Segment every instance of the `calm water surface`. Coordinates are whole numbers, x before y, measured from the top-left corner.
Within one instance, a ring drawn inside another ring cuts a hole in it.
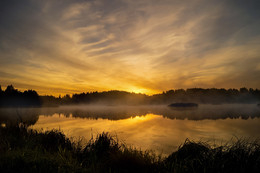
[[[178,148],[187,138],[197,141],[208,141],[213,145],[217,145],[224,144],[232,139],[241,138],[260,139],[260,109],[257,105],[235,104],[230,105],[201,105],[196,109],[172,109],[165,106],[74,106],[67,106],[55,108],[41,108],[19,109],[0,109],[0,123],[7,125],[20,121],[28,124],[32,129],[42,130],[60,129],[68,136],[76,140],[83,136],[86,141],[95,136],[99,133],[108,132],[119,139],[119,141],[131,146],[144,150],[148,149],[153,150],[158,154],[168,155]]]

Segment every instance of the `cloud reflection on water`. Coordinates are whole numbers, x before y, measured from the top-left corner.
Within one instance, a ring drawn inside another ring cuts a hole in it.
[[[192,140],[197,140],[210,141],[217,144],[225,143],[232,138],[241,137],[259,138],[260,124],[260,118],[250,118],[246,120],[240,118],[236,119],[231,119],[207,120],[193,121],[186,119],[182,120],[176,119],[167,119],[160,115],[151,114],[147,114],[143,116],[138,116],[120,120],[114,121],[106,119],[86,119],[71,117],[73,116],[67,117],[62,114],[60,115],[56,114],[52,116],[40,116],[38,122],[31,128],[38,129],[60,129],[67,135],[71,137],[83,137],[87,140],[91,138],[91,136],[105,131],[117,136],[120,141],[138,148],[155,150],[158,153],[169,154],[188,138]]]
[[[158,153],[169,154],[188,138],[192,140],[197,140],[209,141],[213,144],[222,144],[228,141],[232,138],[243,137],[255,139],[260,137],[259,133],[260,129],[260,109],[255,105],[200,105],[198,109],[190,109],[184,110],[174,109],[170,109],[164,106],[71,106],[52,108],[7,109],[0,109],[0,124],[12,125],[12,123],[23,122],[35,129],[41,129],[45,130],[58,129],[62,130],[67,136],[76,138],[83,137],[87,140],[99,133],[108,132],[118,137],[120,141],[138,148],[144,149],[151,149]]]

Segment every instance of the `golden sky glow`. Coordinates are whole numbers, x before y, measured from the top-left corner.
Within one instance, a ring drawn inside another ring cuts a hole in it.
[[[22,90],[29,89],[35,89],[41,94],[52,94],[56,95],[70,93],[76,93],[90,91],[121,90],[151,94],[171,89],[199,87],[208,88],[216,87],[233,88],[247,87],[260,88],[260,22],[259,1],[246,2],[241,0],[214,1],[202,0],[185,1],[173,0],[164,0],[160,1],[146,0],[133,1],[129,0],[78,0],[72,1],[68,0],[58,1],[49,0],[43,1],[28,0],[18,1],[3,0],[0,4],[0,84],[4,87],[11,84]]]

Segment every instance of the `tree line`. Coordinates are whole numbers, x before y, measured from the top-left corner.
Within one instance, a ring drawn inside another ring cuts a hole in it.
[[[85,92],[78,94],[68,95],[68,94],[62,97],[46,96],[39,96],[37,92],[33,90],[27,90],[23,92],[17,90],[11,85],[10,85],[3,91],[0,85],[0,107],[29,107],[50,106],[54,106],[72,104],[94,104],[117,105],[129,105],[152,104],[168,104],[176,102],[190,102],[208,104],[240,103],[256,103],[260,102],[260,90],[258,89],[247,88],[233,89],[223,89],[212,88],[208,89],[198,88],[182,89],[170,90],[162,93],[149,96],[145,94],[140,94],[123,91],[111,90],[113,91],[93,92]]]
[[[4,91],[2,89],[0,85],[0,107],[38,107],[42,105],[42,101],[41,101],[40,97],[36,91],[32,90],[27,90],[23,92],[19,91],[16,89],[11,85],[8,85]]]

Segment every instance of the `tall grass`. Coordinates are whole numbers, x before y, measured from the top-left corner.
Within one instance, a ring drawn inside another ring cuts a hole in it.
[[[208,172],[216,173],[221,172],[259,172],[260,168],[260,146],[258,141],[251,142],[247,140],[238,139],[237,141],[231,144],[213,148],[206,143],[200,142],[194,142],[186,140],[184,144],[180,146],[178,150],[167,157],[164,161],[166,168],[171,172],[201,172],[199,173]]]
[[[45,132],[40,132],[29,129],[21,124],[10,127],[0,127],[0,172],[176,172],[200,172],[259,172],[260,168],[260,147],[258,141],[252,142],[245,140],[239,140],[232,144],[213,148],[206,143],[200,142],[194,142],[187,140],[180,146],[178,150],[167,157],[163,159],[160,158],[150,151],[143,151],[128,147],[120,143],[113,137],[106,133],[99,134],[96,138],[91,139],[85,146],[80,145],[76,142],[71,142],[62,132],[54,130]]]

